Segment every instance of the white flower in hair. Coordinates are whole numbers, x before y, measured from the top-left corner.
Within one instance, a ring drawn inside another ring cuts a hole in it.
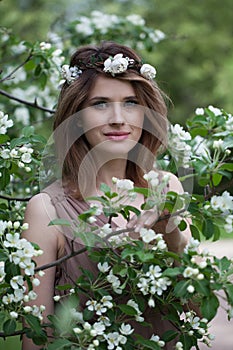
[[[114,56],[115,57],[110,57],[104,61],[104,72],[112,73],[111,74],[113,77],[115,74],[119,74],[124,72],[127,70],[128,66],[129,63],[133,63],[134,60],[131,60],[127,57],[123,57],[123,53],[122,55],[121,53]]]
[[[154,77],[155,79],[156,73],[156,69],[152,66],[149,64],[143,64],[140,70],[140,74],[147,79],[152,80]]]
[[[71,83],[79,77],[82,73],[82,72],[77,66],[71,67],[68,66],[70,65],[63,65],[61,69],[61,73],[63,78],[70,84]]]

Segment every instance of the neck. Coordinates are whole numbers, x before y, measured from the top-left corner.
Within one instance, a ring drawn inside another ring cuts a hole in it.
[[[120,178],[121,179],[125,178],[126,174],[126,171],[127,159],[115,159],[107,162],[99,169],[97,175],[96,183],[97,191],[99,188],[101,183],[104,183],[111,187],[113,186],[112,181],[112,177]]]

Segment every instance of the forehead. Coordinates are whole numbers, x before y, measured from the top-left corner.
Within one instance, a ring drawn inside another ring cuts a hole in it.
[[[98,76],[89,93],[89,98],[92,98],[96,96],[115,97],[134,96],[135,94],[134,88],[130,82],[117,79],[118,78],[103,76]]]

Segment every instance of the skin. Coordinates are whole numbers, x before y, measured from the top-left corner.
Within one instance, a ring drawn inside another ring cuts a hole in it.
[[[88,141],[92,148],[95,161],[99,166],[95,187],[90,184],[90,191],[89,195],[96,195],[98,186],[103,182],[112,187],[112,177],[125,178],[125,172],[128,152],[133,148],[140,138],[144,119],[143,110],[138,106],[133,88],[129,82],[122,81],[112,78],[102,76],[97,78],[84,107],[85,107],[81,120],[78,121],[82,126]],[[59,258],[63,255],[64,247],[64,238],[58,227],[54,226],[48,226],[49,222],[56,217],[56,212],[47,194],[42,193],[33,197],[28,204],[25,215],[25,220],[29,225],[29,230],[24,232],[24,237],[30,241],[37,243],[44,252],[43,255],[35,259],[38,266],[52,262]],[[132,216],[131,220],[127,224],[123,218],[114,218],[115,223],[121,227],[134,228],[134,237],[138,239],[138,233],[141,227],[154,228],[159,232],[163,233],[166,241],[170,250],[178,252],[181,252],[191,236],[189,228],[184,231],[180,232],[171,220],[164,220],[159,223],[155,224],[158,218],[158,211],[151,210],[142,213],[140,217]],[[55,268],[46,269],[45,277],[41,278],[41,284],[34,289],[38,296],[36,302],[37,305],[45,304],[46,310],[46,314],[53,314],[54,310],[54,304],[53,300],[54,292]],[[179,193],[183,192],[182,187],[176,176],[171,174],[169,185],[169,189]],[[24,337],[23,342],[23,350],[36,350],[40,348],[35,346],[28,338]],[[138,195],[133,205],[139,208],[144,200],[142,195]],[[31,305],[35,304],[34,300]]]

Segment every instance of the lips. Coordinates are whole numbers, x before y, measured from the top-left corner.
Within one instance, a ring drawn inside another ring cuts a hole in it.
[[[113,131],[109,132],[103,134],[110,140],[114,140],[118,141],[127,139],[130,134],[130,132],[124,131]]]

